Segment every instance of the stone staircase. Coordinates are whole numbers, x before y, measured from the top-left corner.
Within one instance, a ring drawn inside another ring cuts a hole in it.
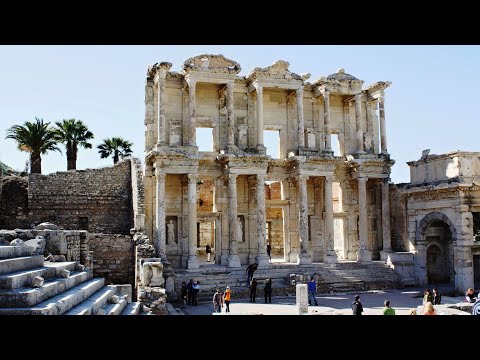
[[[33,248],[26,246],[0,246],[0,315],[104,315],[138,315],[140,308],[140,303],[132,303],[132,292],[131,285],[111,285],[105,286],[105,278],[94,278],[91,270],[76,271],[76,262],[45,262],[43,255],[32,255]],[[40,287],[32,287],[32,281],[38,276],[44,278],[44,284]],[[68,277],[61,277],[65,269],[71,272]]]
[[[296,283],[306,283],[313,274],[317,283],[317,293],[349,293],[377,289],[402,288],[403,286],[397,273],[383,261],[375,261],[364,263],[344,261],[335,264],[317,263],[306,265],[299,265],[291,263],[271,263],[268,269],[257,269],[254,274],[258,283],[257,292],[257,298],[263,298],[264,281],[268,278],[272,278],[272,296],[287,296],[295,294],[295,288],[290,281],[290,275],[295,273]],[[231,288],[233,296],[237,299],[249,299],[249,292],[246,280],[246,265],[239,269],[230,269],[225,266],[205,264],[201,264],[199,270],[195,271],[180,269],[175,269],[175,288],[179,295],[182,281],[188,283],[190,279],[200,281],[200,292],[198,296],[199,302],[211,302],[216,289],[219,286],[223,291],[227,285]]]

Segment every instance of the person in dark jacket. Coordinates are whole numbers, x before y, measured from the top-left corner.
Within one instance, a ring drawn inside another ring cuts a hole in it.
[[[440,305],[441,303],[441,296],[438,291],[437,288],[433,288],[433,305]]]
[[[254,271],[257,269],[258,265],[259,264],[255,263],[249,265],[246,270],[247,278],[247,287],[249,286],[253,277]]]
[[[268,242],[266,247],[268,256],[269,256],[269,260],[271,263],[271,246],[270,242]]]
[[[310,281],[307,283],[308,297],[308,302],[309,306],[313,304],[311,303],[314,302],[316,307],[318,304],[316,298],[316,282],[314,277],[311,277]]]
[[[267,299],[268,297],[268,302],[271,303],[272,285],[272,281],[270,278],[265,281],[264,294],[265,300],[265,304],[267,303]]]
[[[211,247],[208,243],[206,246],[207,262],[210,262],[210,257],[212,252],[211,249]]]
[[[188,293],[187,289],[186,282],[182,282],[181,293],[182,307],[186,307],[187,301],[187,297]]]
[[[355,296],[355,300],[352,304],[352,307],[353,315],[362,315],[363,309],[363,307],[360,301],[360,296],[358,295]]]
[[[252,278],[251,282],[250,283],[250,301],[251,303],[255,303],[256,293],[257,286],[257,282],[255,278]]]
[[[190,279],[190,282],[186,285],[187,293],[187,305],[192,305],[193,286],[193,279]]]

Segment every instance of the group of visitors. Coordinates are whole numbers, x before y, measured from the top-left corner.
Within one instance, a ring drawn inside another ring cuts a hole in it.
[[[198,302],[197,297],[200,290],[200,282],[198,281],[193,282],[193,279],[190,279],[190,281],[187,285],[185,282],[182,282],[181,293],[182,302],[184,307],[187,305],[197,306]]]
[[[226,312],[230,312],[230,308],[229,308],[231,297],[231,291],[229,286],[227,286],[225,292],[222,293],[221,289],[219,288],[218,287],[213,297],[213,303],[214,311],[217,313],[221,313],[224,306],[225,304],[226,308]]]

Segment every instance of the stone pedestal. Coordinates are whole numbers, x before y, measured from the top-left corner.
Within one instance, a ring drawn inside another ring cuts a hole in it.
[[[308,288],[306,284],[297,284],[296,287],[296,303],[299,316],[300,315],[308,314]]]

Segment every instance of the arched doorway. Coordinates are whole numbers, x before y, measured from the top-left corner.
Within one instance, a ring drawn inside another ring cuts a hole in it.
[[[429,214],[421,221],[417,235],[417,241],[425,242],[426,250],[426,264],[427,280],[429,284],[449,283],[454,281],[454,275],[453,242],[456,238],[456,233],[455,228],[449,218],[444,214],[437,212]]]

